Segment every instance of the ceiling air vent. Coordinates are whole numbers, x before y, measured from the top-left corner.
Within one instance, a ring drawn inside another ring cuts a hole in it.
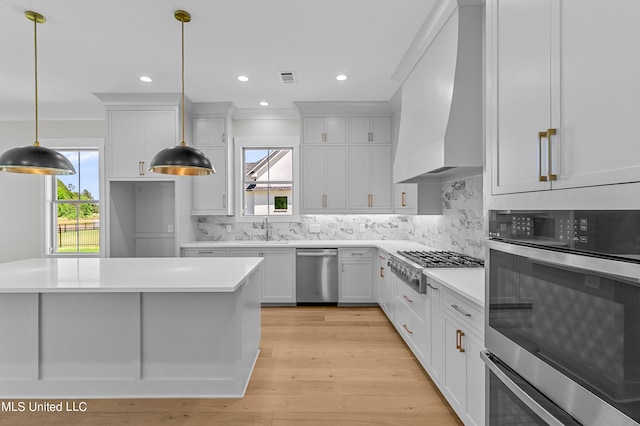
[[[293,84],[297,81],[295,81],[295,77],[293,72],[279,72],[282,83],[287,84]]]

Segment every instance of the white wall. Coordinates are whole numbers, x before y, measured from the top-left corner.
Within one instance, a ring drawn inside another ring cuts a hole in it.
[[[0,263],[41,256],[42,252],[42,235],[44,231],[42,203],[42,176],[16,174],[12,173],[0,173],[0,195],[1,199],[0,214]],[[52,138],[105,138],[105,121],[46,121],[40,122],[39,131],[41,140]],[[0,153],[17,146],[31,145],[34,140],[34,123],[30,121],[0,121]]]
[[[234,137],[277,136],[300,136],[300,121],[296,119],[237,119],[233,121],[233,131]]]

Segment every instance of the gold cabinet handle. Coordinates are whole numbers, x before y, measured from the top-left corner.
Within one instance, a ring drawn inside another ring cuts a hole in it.
[[[461,329],[459,334],[460,336],[460,344],[459,351],[464,354],[465,350],[462,345],[462,340],[465,335],[465,334]]]
[[[404,207],[406,206],[406,192],[402,192],[401,195],[401,206]]]
[[[145,163],[144,161],[140,162],[142,163],[142,169],[141,167],[143,177],[145,174]]]
[[[322,135],[322,142],[326,142],[327,140],[327,136],[326,132],[323,132]]]
[[[547,181],[547,176],[543,174],[542,169],[542,155],[543,139],[548,137],[547,136],[547,132],[543,131],[538,133],[539,151],[539,181],[543,182]]]
[[[323,194],[322,197],[322,207],[325,208],[327,207],[327,194]]]
[[[456,349],[459,350],[460,350],[460,334],[461,330],[456,330]]]
[[[406,324],[403,324],[403,328],[410,334],[412,335],[413,333],[408,327]]]
[[[555,136],[557,132],[555,128],[551,128],[547,129],[546,136],[547,134],[548,157],[548,165],[547,169],[548,173],[548,181],[557,181],[557,175],[552,173],[552,149],[551,136]]]
[[[222,133],[221,136],[221,142],[224,143],[225,143],[225,133]]]
[[[222,202],[223,208],[226,208],[227,207],[226,202],[226,196],[224,193],[222,196]]]

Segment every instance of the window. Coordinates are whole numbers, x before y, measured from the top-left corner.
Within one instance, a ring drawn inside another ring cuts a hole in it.
[[[289,147],[251,148],[242,148],[243,179],[242,216],[293,216],[293,149]]]
[[[50,225],[49,254],[100,254],[100,194],[99,151],[95,149],[77,150],[66,150],[60,149],[59,151],[69,159],[76,170],[76,175],[59,175],[50,177]]]

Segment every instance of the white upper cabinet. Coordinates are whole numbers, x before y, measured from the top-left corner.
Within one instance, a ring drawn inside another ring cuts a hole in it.
[[[109,166],[109,179],[116,178],[136,179],[153,178],[171,179],[171,176],[150,172],[149,167],[152,159],[159,151],[177,144],[178,128],[177,107],[163,110],[145,110],[113,109],[107,111],[108,130],[107,147]]]
[[[193,146],[209,146],[226,145],[226,122],[225,118],[201,117],[197,117],[192,119],[193,127]]]
[[[303,143],[308,144],[345,144],[346,124],[345,117],[335,117],[323,118],[303,118],[303,125],[304,131]]]
[[[373,143],[382,144],[391,144],[391,117],[349,117],[349,124],[348,139],[349,143],[364,144],[369,144]]]
[[[193,145],[203,152],[211,161],[216,173],[205,176],[191,177],[191,215],[227,215],[232,214],[232,205],[227,198],[230,185],[229,167],[229,155],[226,140],[227,131],[226,124],[226,118],[201,116],[192,118],[193,134]]]
[[[366,211],[381,210],[385,212],[391,212],[393,208],[391,196],[392,191],[391,174],[391,145],[365,146],[349,146],[349,208],[353,211]]]
[[[488,134],[492,195],[587,187],[640,181],[640,145],[636,141],[640,126],[637,114],[640,109],[640,56],[629,53],[636,51],[640,33],[637,18],[640,14],[640,2],[629,0],[606,2],[591,0],[525,0],[517,2],[502,0],[487,0],[489,62],[488,75],[489,113]]]
[[[302,213],[343,212],[346,208],[346,148],[342,146],[302,146],[302,153]]]

